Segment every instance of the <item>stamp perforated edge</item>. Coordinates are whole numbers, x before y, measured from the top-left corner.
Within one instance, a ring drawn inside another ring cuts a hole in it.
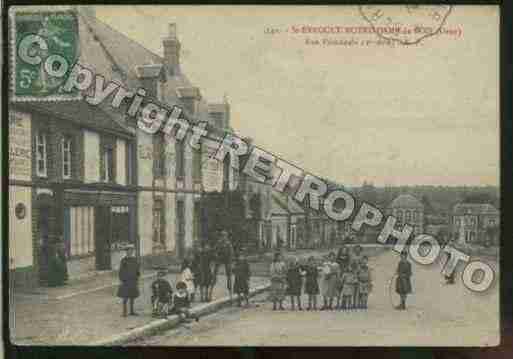
[[[37,12],[48,12],[50,11],[69,12],[73,9],[69,6],[25,6],[21,7],[9,7],[9,14],[10,22],[7,30],[10,32],[9,40],[10,60],[10,77],[9,100],[11,102],[49,102],[72,101],[78,101],[83,99],[82,95],[79,93],[75,95],[55,95],[43,97],[29,96],[17,96],[15,91],[16,87],[16,26],[16,14],[20,12],[32,11]],[[80,42],[77,43],[77,53],[80,54]],[[77,18],[77,31],[79,26],[78,19],[78,14],[74,13]],[[79,57],[78,55],[77,62]]]

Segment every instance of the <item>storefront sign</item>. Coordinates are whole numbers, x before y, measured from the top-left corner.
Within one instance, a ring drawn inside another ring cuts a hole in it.
[[[16,112],[9,112],[9,178],[19,180],[31,180],[31,165],[32,161],[31,142],[31,126],[30,115]]]
[[[211,158],[210,151],[204,151],[202,155],[202,171],[203,187],[206,192],[222,191],[223,172],[222,171],[222,163],[215,159]]]

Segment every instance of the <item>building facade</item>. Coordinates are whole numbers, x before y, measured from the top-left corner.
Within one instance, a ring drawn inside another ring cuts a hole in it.
[[[453,238],[460,244],[498,244],[499,238],[500,213],[492,204],[465,203],[458,203],[453,207],[452,218],[452,230]]]
[[[405,224],[408,224],[413,227],[412,235],[415,236],[424,233],[424,206],[421,201],[412,195],[408,194],[401,194],[391,202],[388,209],[389,215],[393,215],[397,219],[396,226],[401,227]]]
[[[9,174],[10,264],[15,284],[27,285],[46,284],[47,278],[48,260],[57,242],[64,244],[70,278],[92,270],[107,270],[119,264],[118,248],[122,243],[135,241],[136,192],[133,153],[135,138],[133,129],[121,125],[101,110],[89,107],[80,101],[46,104],[25,102],[21,104],[11,104],[9,115],[10,170]]]
[[[137,127],[138,116],[131,118],[125,115],[128,105],[124,103],[116,110],[107,104],[94,106],[83,100],[70,101],[10,103],[9,112],[10,167],[9,172],[9,264],[13,285],[18,286],[45,285],[49,248],[57,241],[64,241],[70,278],[75,278],[92,271],[117,269],[126,244],[134,244],[144,266],[164,265],[183,256],[201,235],[201,195],[208,191],[235,188],[238,176],[227,166],[210,157],[229,125],[229,106],[226,102],[210,106],[182,72],[180,65],[180,45],[174,24],[169,24],[169,32],[163,40],[163,56],[159,56],[100,21],[91,8],[81,8],[77,10],[80,47],[80,62],[108,80],[113,80],[129,89],[144,88],[149,96],[169,105],[179,105],[184,111],[184,117],[191,122],[205,121],[220,128],[214,137],[205,139],[197,150],[189,145],[190,134],[181,140],[175,136],[151,135]]]

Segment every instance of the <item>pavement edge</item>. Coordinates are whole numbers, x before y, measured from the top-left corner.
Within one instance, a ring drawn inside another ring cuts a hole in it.
[[[159,332],[173,328],[179,325],[181,321],[177,315],[173,315],[165,319],[156,320],[140,327],[135,328],[126,332],[109,337],[88,345],[95,346],[112,346],[121,345],[139,338],[154,335]],[[205,316],[217,311],[230,304],[231,300],[230,297],[223,297],[212,302],[201,304],[191,309],[191,312],[199,316]],[[270,286],[268,283],[264,285],[258,286],[250,290],[249,295],[254,296],[268,290]]]

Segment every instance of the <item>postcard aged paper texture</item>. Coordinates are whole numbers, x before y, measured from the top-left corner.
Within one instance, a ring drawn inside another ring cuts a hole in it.
[[[9,67],[9,244],[10,338],[15,344],[43,345],[276,346],[494,346],[500,342],[499,289],[500,198],[499,171],[499,8],[495,6],[402,5],[398,6],[82,6],[12,7],[8,13]]]

